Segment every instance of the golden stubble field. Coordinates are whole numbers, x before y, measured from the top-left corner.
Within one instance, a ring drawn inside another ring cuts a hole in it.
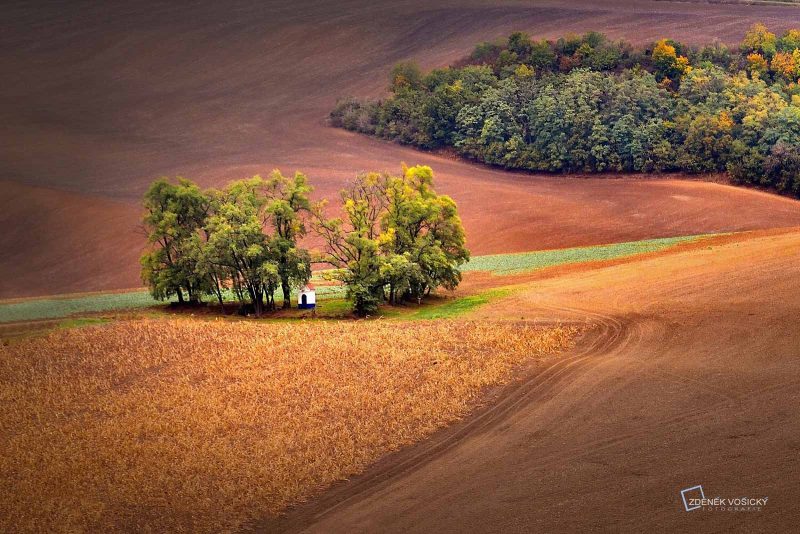
[[[141,531],[212,531],[237,529],[250,519],[272,513],[366,467],[382,455],[420,439],[465,414],[477,404],[482,388],[509,380],[516,364],[568,347],[577,331],[573,327],[540,328],[530,324],[457,321],[405,322],[313,321],[287,324],[173,319],[136,319],[100,326],[60,331],[0,348],[0,401],[6,407],[0,416],[0,531],[60,531],[126,529]]]

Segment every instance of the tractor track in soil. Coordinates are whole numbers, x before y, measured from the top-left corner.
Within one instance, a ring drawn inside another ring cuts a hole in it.
[[[800,444],[793,430],[800,422],[793,403],[800,398],[800,342],[794,322],[800,307],[793,293],[800,252],[800,232],[743,236],[712,249],[695,248],[586,271],[569,271],[533,282],[516,295],[480,308],[472,317],[519,320],[520,312],[540,323],[574,324],[584,328],[572,350],[525,369],[518,380],[488,395],[486,404],[466,419],[405,450],[388,455],[363,474],[335,486],[279,517],[266,518],[248,530],[272,532],[458,532],[504,532],[600,530],[641,531],[655,524],[665,530],[695,529],[699,531],[779,530],[798,518],[797,454]],[[759,514],[684,514],[678,490],[701,483],[711,495],[769,495],[771,505]]]
[[[545,400],[556,389],[560,382],[579,372],[588,371],[602,359],[603,355],[614,348],[628,344],[633,333],[624,319],[567,307],[551,307],[546,309],[555,316],[568,314],[573,318],[560,324],[573,324],[585,328],[575,346],[546,367],[531,373],[526,377],[502,388],[486,407],[471,415],[466,420],[445,429],[423,442],[408,449],[395,453],[384,459],[376,466],[352,481],[330,490],[310,507],[300,507],[286,515],[257,526],[258,531],[302,532],[307,526],[334,512],[346,504],[368,493],[377,491],[383,486],[442,455],[470,436],[477,435],[501,424],[516,411],[529,403]]]

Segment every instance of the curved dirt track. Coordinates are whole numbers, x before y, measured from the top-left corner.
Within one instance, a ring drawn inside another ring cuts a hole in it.
[[[785,531],[800,518],[798,479],[800,413],[795,409],[800,396],[800,335],[796,326],[800,303],[796,296],[800,231],[779,235],[743,237],[740,241],[560,276],[530,284],[513,297],[479,311],[477,317],[593,323],[573,352],[536,370],[508,388],[491,405],[468,420],[414,447],[385,459],[362,476],[333,489],[281,519],[265,520],[255,530],[329,532],[509,532],[642,531],[656,527],[658,531]],[[679,491],[702,483],[706,497],[770,497],[762,511],[684,511]]]
[[[574,246],[672,235],[799,225],[800,204],[773,196],[706,183],[514,175],[443,158],[326,127],[323,120],[339,96],[381,96],[390,65],[411,58],[426,68],[445,65],[465,55],[476,43],[522,29],[539,38],[596,29],[641,43],[666,35],[689,42],[738,42],[752,21],[762,20],[777,32],[800,24],[799,8],[615,0],[564,2],[477,1],[319,2],[195,1],[176,4],[165,2],[6,2],[1,9],[6,24],[0,38],[0,175],[0,250],[0,298],[139,286],[137,258],[144,242],[138,231],[139,200],[148,183],[158,176],[182,174],[209,186],[279,167],[286,172],[302,169],[318,187],[318,196],[331,196],[358,171],[375,169],[396,170],[401,161],[433,165],[440,188],[458,200],[472,251],[476,254]]]

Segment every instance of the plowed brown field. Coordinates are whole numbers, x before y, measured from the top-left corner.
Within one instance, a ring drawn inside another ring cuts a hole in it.
[[[304,170],[318,187],[318,195],[332,195],[347,178],[364,169],[397,169],[400,162],[431,164],[437,172],[440,188],[459,201],[473,253],[505,252],[579,245],[670,235],[800,225],[800,203],[721,185],[670,180],[575,178],[506,174],[329,128],[323,121],[338,96],[380,96],[388,69],[395,61],[413,59],[426,68],[446,64],[466,54],[476,42],[502,36],[520,28],[540,38],[594,29],[637,42],[668,36],[691,42],[738,41],[752,21],[761,20],[777,31],[800,25],[800,10],[795,8],[618,0],[594,2],[426,2],[415,0],[382,3],[354,0],[341,2],[193,2],[189,3],[51,2],[39,7],[29,2],[4,3],[0,45],[0,207],[0,298],[139,286],[137,259],[143,240],[137,229],[140,197],[149,181],[159,176],[181,174],[210,185],[279,167],[286,171]]]
[[[597,326],[574,351],[507,388],[489,407],[429,440],[387,458],[360,476],[282,518],[270,517],[257,525],[257,530],[271,532],[648,532],[788,532],[798,520],[798,440],[800,385],[800,336],[797,329],[800,232],[744,237],[717,246],[691,249],[604,268],[565,273],[532,283],[509,298],[478,310],[474,318],[583,321]],[[685,511],[680,491],[701,484],[706,498],[768,498],[760,510],[731,507]]]

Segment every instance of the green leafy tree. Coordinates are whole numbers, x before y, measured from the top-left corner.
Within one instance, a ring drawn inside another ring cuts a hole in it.
[[[679,81],[682,76],[691,70],[688,58],[678,54],[675,42],[667,39],[662,39],[655,44],[652,54],[652,60],[658,75],[662,78],[674,81]]]
[[[535,68],[538,72],[549,72],[554,69],[557,63],[557,56],[550,43],[545,40],[533,42],[531,45],[531,49],[528,60],[529,64]]]
[[[283,176],[279,170],[274,170],[264,185],[266,200],[264,211],[267,221],[273,232],[269,239],[269,248],[273,253],[281,284],[284,308],[291,308],[291,288],[306,284],[311,276],[310,257],[308,251],[298,247],[298,240],[306,235],[305,214],[309,213],[311,208],[309,196],[312,190],[305,175],[298,172],[291,178]]]
[[[731,152],[726,164],[726,168],[730,176],[734,182],[743,184],[748,183],[762,185],[767,185],[764,181],[765,174],[764,167],[765,156],[759,150],[748,145],[740,139],[732,141]]]
[[[502,44],[488,42],[484,42],[478,44],[468,58],[468,62],[474,65],[491,65],[495,63],[500,53],[504,48]]]
[[[355,314],[366,316],[376,311],[383,297],[383,282],[380,271],[383,260],[379,251],[380,218],[387,205],[386,189],[388,176],[378,173],[368,173],[359,176],[346,188],[340,194],[343,216],[326,219],[325,212],[326,202],[322,201],[314,207],[314,229],[322,239],[326,247],[325,260],[338,269],[338,277],[347,287],[349,297],[353,302]]]
[[[382,236],[381,247],[392,257],[403,257],[407,266],[396,260],[391,271],[394,277],[389,284],[391,299],[396,303],[398,295],[405,299],[420,299],[438,286],[453,290],[461,280],[459,266],[469,260],[469,253],[465,245],[465,233],[454,202],[450,197],[437,194],[433,188],[433,173],[431,168],[426,166],[404,167],[401,176],[390,178],[387,183],[387,208],[381,219]],[[405,272],[405,279],[398,283],[397,272]]]
[[[266,184],[259,176],[250,179],[233,182],[219,195],[220,199],[213,214],[207,219],[206,228],[209,235],[204,255],[207,263],[226,273],[237,296],[242,304],[248,299],[257,317],[267,310],[274,309],[274,294],[281,282],[277,260],[277,256],[263,230],[262,221],[263,211],[267,201],[262,192]]]
[[[422,85],[422,74],[418,65],[413,62],[400,62],[393,67],[390,73],[390,90],[396,93],[405,90],[418,90]]]
[[[800,49],[800,29],[790,29],[777,41],[776,48],[781,51],[790,52]]]
[[[741,44],[742,50],[746,52],[754,52],[759,53],[769,58],[773,56],[777,49],[777,42],[776,35],[768,30],[766,26],[762,23],[755,23],[747,32]]]
[[[725,169],[725,163],[731,150],[731,145],[733,141],[732,133],[733,123],[726,111],[716,116],[703,113],[695,114],[690,117],[684,117],[687,123],[684,143],[679,158],[679,164],[681,168],[690,172],[711,172]]]
[[[526,33],[520,32],[514,32],[509,37],[507,47],[509,51],[514,53],[520,61],[525,63],[529,62],[533,46],[530,38]]]
[[[185,292],[190,302],[197,302],[203,293],[211,291],[210,281],[197,267],[199,260],[198,233],[208,214],[210,204],[209,199],[196,185],[188,180],[179,178],[175,184],[163,178],[154,182],[145,194],[144,201],[145,213],[143,223],[151,249],[141,256],[141,276],[154,298],[165,300],[175,295],[182,304]]]
[[[419,300],[438,287],[455,288],[461,280],[459,266],[470,259],[465,244],[465,236],[455,202],[447,196],[437,194],[433,188],[433,173],[429,166],[404,167],[400,176],[372,173],[361,175],[341,193],[343,216],[329,219],[324,216],[325,203],[318,204],[315,209],[315,229],[326,245],[326,260],[340,270],[338,276],[346,285],[356,313],[363,316],[373,313],[384,299],[394,304],[404,300]]]
[[[764,162],[765,179],[768,185],[775,188],[782,193],[787,193],[796,196],[800,195],[800,145],[778,142],[771,150]]]

